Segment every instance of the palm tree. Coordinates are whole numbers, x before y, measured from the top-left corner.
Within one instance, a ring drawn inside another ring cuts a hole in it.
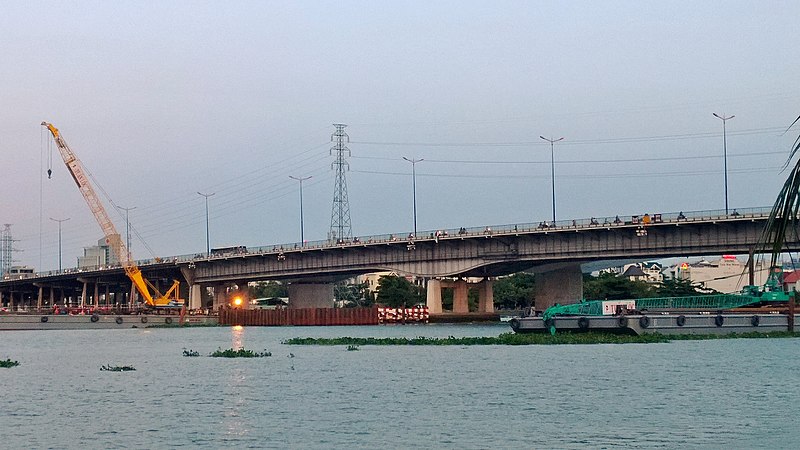
[[[770,267],[775,267],[778,263],[781,253],[783,252],[787,235],[797,238],[800,221],[798,214],[800,207],[800,159],[798,159],[792,167],[784,184],[776,199],[767,222],[755,250],[771,253]],[[791,161],[800,150],[800,134],[794,143],[784,166],[784,170],[790,166]],[[786,131],[790,129],[800,120],[799,116]],[[754,252],[751,258],[756,257]]]

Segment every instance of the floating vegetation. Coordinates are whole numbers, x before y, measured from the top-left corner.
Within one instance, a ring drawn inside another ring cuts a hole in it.
[[[132,366],[127,365],[125,366],[119,366],[103,365],[105,366],[101,366],[100,370],[103,371],[122,372],[131,371],[135,371],[136,369]]]
[[[261,352],[257,352],[249,350],[243,348],[236,350],[232,349],[223,350],[219,348],[209,355],[212,357],[239,358],[271,357],[272,353],[267,351]]]
[[[458,338],[451,336],[444,338],[417,337],[413,338],[361,338],[345,337],[328,339],[324,338],[294,338],[282,341],[283,344],[294,345],[346,345],[354,347],[368,345],[421,345],[438,346],[457,345],[461,346],[480,345],[541,345],[564,344],[616,344],[639,343],[665,343],[678,340],[692,340],[746,338],[800,337],[800,333],[779,332],[761,333],[750,333],[718,335],[664,335],[656,333],[652,334],[636,335],[601,333],[574,333],[565,332],[554,335],[547,333],[533,333],[527,334],[505,333],[495,337],[464,337]]]
[[[200,355],[200,353],[196,351],[192,350],[188,350],[184,348],[183,351],[183,356],[186,357],[199,357]]]
[[[358,351],[360,350],[358,346],[356,345],[352,345],[352,344],[347,346],[347,351]]]
[[[17,361],[11,360],[10,358],[5,360],[0,360],[0,368],[10,368],[15,367],[20,365],[21,364]]]

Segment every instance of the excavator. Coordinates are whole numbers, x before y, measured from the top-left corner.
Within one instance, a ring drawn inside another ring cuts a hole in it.
[[[121,264],[125,272],[148,308],[157,308],[183,306],[183,301],[178,298],[180,281],[173,279],[173,285],[163,295],[152,283],[145,279],[140,269],[132,259],[127,247],[120,236],[93,188],[80,161],[63,138],[57,128],[48,122],[42,122],[42,126],[46,127],[52,135],[56,145],[67,168],[98,223],[103,231],[107,244],[111,247]],[[52,172],[48,168],[48,178]]]

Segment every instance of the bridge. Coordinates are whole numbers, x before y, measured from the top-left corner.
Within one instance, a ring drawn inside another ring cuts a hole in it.
[[[390,271],[424,280],[430,313],[441,313],[441,288],[454,287],[454,312],[467,312],[468,279],[481,279],[472,285],[479,290],[479,312],[493,312],[492,278],[530,269],[537,274],[536,290],[537,310],[556,303],[571,303],[583,297],[581,264],[594,261],[621,259],[652,259],[679,256],[717,255],[727,253],[745,254],[753,252],[770,212],[770,208],[753,208],[727,214],[723,211],[708,211],[570,220],[553,223],[521,224],[431,231],[419,234],[366,236],[338,242],[322,241],[237,249],[223,254],[196,254],[138,262],[145,276],[156,284],[168,286],[173,278],[182,281],[182,298],[188,298],[190,308],[200,308],[202,288],[214,287],[214,307],[226,302],[226,291],[233,285],[241,287],[252,281],[281,280],[289,283],[290,308],[332,307],[333,283],[361,274]],[[37,273],[34,277],[0,281],[0,298],[4,306],[43,307],[64,302],[83,305],[132,305],[136,301],[131,284],[119,266]],[[789,246],[798,245],[797,235],[786,238]]]

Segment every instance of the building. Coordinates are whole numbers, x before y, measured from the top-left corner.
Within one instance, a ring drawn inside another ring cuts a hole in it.
[[[78,268],[92,268],[106,266],[114,266],[119,265],[119,260],[116,254],[110,246],[105,238],[98,240],[98,245],[84,248],[84,255],[79,257],[77,264]]]
[[[670,269],[670,275],[676,279],[684,280],[688,279],[695,283],[722,293],[730,293],[739,292],[745,286],[749,284],[749,273],[746,262],[742,262],[735,255],[724,255],[717,260],[708,261],[704,259],[693,263],[685,262],[677,264]],[[769,275],[768,263],[760,261],[755,264],[754,271],[754,284],[758,286],[762,285],[766,282]]]

